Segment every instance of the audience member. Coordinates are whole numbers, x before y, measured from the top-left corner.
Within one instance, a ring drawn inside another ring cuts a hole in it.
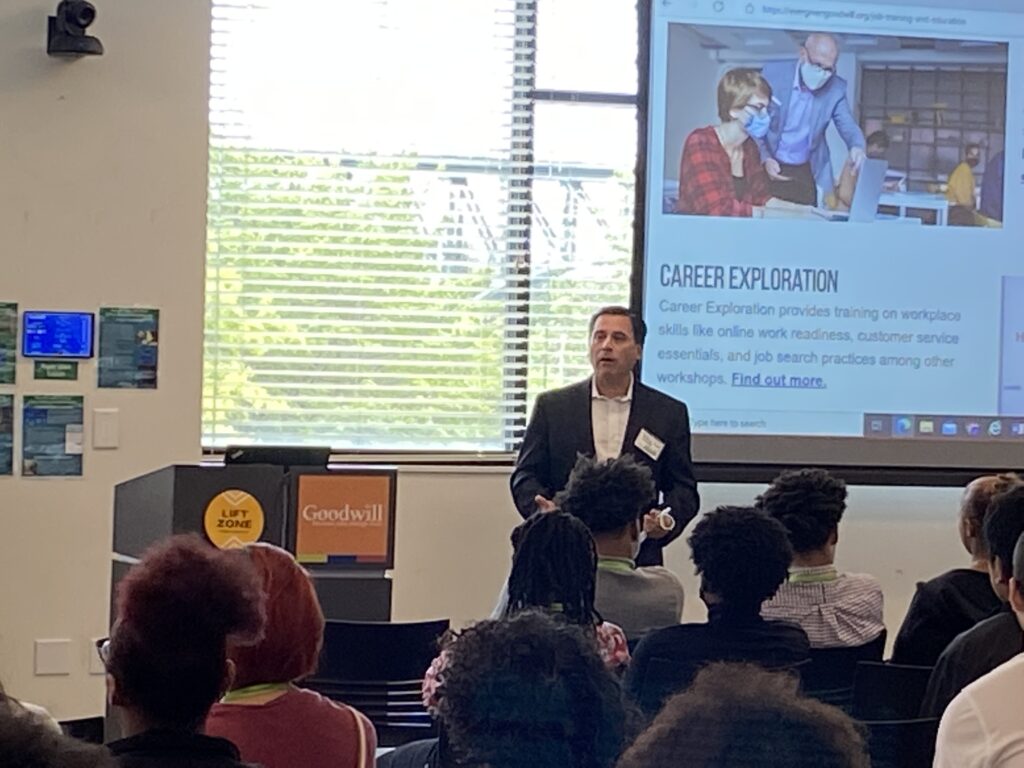
[[[44,707],[24,701],[19,700],[6,694],[1,684],[0,687],[0,708],[15,713],[26,715],[56,733],[64,733],[58,721]]]
[[[0,766],[7,768],[111,768],[113,760],[104,748],[83,743],[64,736],[58,727],[55,731],[51,724],[23,706],[18,702],[5,696],[0,687]]]
[[[979,623],[957,637],[941,655],[931,675],[922,708],[922,716],[939,717],[953,698],[968,685],[1020,653],[1024,650],[1024,635],[1014,613],[1009,609],[1009,582],[1011,578],[1014,548],[1024,529],[1024,485],[1016,485],[994,498],[984,526],[984,534],[990,557],[990,576],[993,588],[1004,603],[1004,609],[996,615]]]
[[[812,648],[858,647],[877,639],[884,631],[882,590],[877,578],[864,574],[840,573],[834,566],[839,524],[845,511],[847,493],[845,483],[819,468],[783,472],[757,500],[757,507],[784,525],[795,554],[787,582],[781,585],[775,595],[761,607],[764,618],[788,620],[800,625],[806,633]]]
[[[709,621],[704,624],[684,624],[655,631],[645,637],[638,645],[626,677],[626,688],[648,713],[653,712],[667,691],[666,676],[678,691],[691,681],[699,668],[713,661],[752,662],[770,668],[787,668],[809,658],[809,645],[806,633],[796,625],[786,622],[765,620],[760,613],[762,603],[773,596],[786,577],[793,554],[785,529],[779,522],[752,508],[720,507],[699,521],[690,538],[693,561],[701,578],[701,597],[708,607]]]
[[[560,509],[581,519],[592,534],[598,555],[595,606],[602,617],[622,627],[628,640],[637,640],[653,629],[679,624],[682,615],[684,594],[680,580],[664,566],[637,567],[634,557],[639,548],[644,516],[655,501],[655,486],[651,470],[638,463],[629,454],[603,462],[588,456],[581,456],[573,469],[566,487],[554,500]]]
[[[934,766],[938,768],[1018,768],[1024,764],[1024,727],[1020,715],[1021,692],[1024,688],[1024,655],[1018,655],[969,685],[954,698],[944,713],[939,728]],[[1017,542],[1013,556],[1012,577],[1009,583],[1009,602],[1017,625],[1024,628],[1024,535]]]
[[[129,768],[237,768],[242,765],[237,748],[229,741],[199,733],[212,706],[231,685],[234,667],[227,654],[228,644],[257,640],[264,624],[264,599],[257,574],[249,561],[238,554],[219,551],[196,536],[174,536],[150,548],[117,586],[116,618],[109,641],[100,649],[107,668],[108,696],[118,710],[122,730],[128,737],[108,745],[120,765]]]
[[[513,562],[507,585],[507,598],[502,613],[502,617],[511,617],[523,611],[534,609],[545,611],[568,623],[580,626],[588,636],[593,638],[601,658],[610,669],[619,671],[629,662],[630,657],[625,635],[617,625],[604,621],[594,607],[597,556],[593,539],[582,522],[565,511],[537,512],[512,532]],[[443,649],[426,673],[423,685],[423,702],[429,710],[436,711],[438,687],[443,683],[449,652]]]
[[[264,635],[257,645],[229,646],[229,656],[236,666],[233,688],[214,706],[206,723],[206,734],[228,739],[238,747],[243,759],[268,768],[329,768],[372,768],[377,738],[372,724],[359,712],[294,684],[316,672],[323,640],[324,618],[311,578],[287,551],[271,545],[254,543],[243,550],[259,573],[266,602],[267,619]]]
[[[692,768],[868,768],[870,763],[864,740],[856,724],[841,710],[798,695],[798,680],[792,676],[769,672],[754,666],[734,664],[714,664],[700,672],[691,688],[670,700],[648,729],[624,755],[617,768],[666,768],[683,765]]]
[[[466,764],[500,768],[611,768],[625,745],[629,719],[616,678],[607,669],[582,628],[535,611],[525,611],[505,620],[487,620],[465,630],[453,646],[439,711],[455,756]]]
[[[1003,604],[992,587],[989,575],[989,554],[983,534],[985,520],[993,497],[1022,482],[1018,476],[1009,474],[976,478],[966,488],[961,501],[958,525],[961,542],[972,559],[969,567],[954,569],[923,583],[919,583],[895,642],[892,659],[894,663],[925,666],[934,666],[940,655],[956,636],[997,613]]]

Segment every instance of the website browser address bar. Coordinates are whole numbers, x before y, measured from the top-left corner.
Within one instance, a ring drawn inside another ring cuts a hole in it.
[[[844,22],[861,25],[881,25],[888,26],[901,25],[906,27],[921,26],[930,27],[939,26],[951,28],[966,28],[969,24],[968,16],[964,14],[941,13],[921,8],[891,8],[887,9],[846,7],[824,8],[819,5],[804,5],[786,2],[781,4],[773,3],[752,3],[756,15],[785,19],[792,18],[815,22],[822,21],[827,23]]]
[[[783,0],[657,0],[655,6],[662,16],[760,22],[769,25],[826,26],[837,31],[864,31],[950,35],[984,35],[1000,39],[1022,36],[1022,15],[1017,13],[938,9],[921,6],[887,5],[877,3]]]

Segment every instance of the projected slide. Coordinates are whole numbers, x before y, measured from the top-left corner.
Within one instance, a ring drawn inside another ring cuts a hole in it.
[[[646,382],[689,403],[695,432],[753,435],[854,436],[885,439],[1024,441],[1024,39],[1024,13],[958,10],[853,2],[749,2],[734,0],[658,0],[651,5],[643,302],[649,330],[642,374]]]

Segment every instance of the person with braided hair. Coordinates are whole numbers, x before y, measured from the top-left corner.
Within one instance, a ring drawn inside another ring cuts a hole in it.
[[[858,647],[877,639],[885,630],[883,618],[883,596],[880,584],[875,577],[866,574],[840,573],[834,566],[839,524],[846,508],[847,491],[844,482],[821,469],[803,469],[783,472],[756,501],[757,507],[784,525],[795,553],[788,580],[762,608],[762,615],[769,619],[787,620],[800,625],[807,634],[812,648]]]
[[[594,607],[596,583],[597,555],[593,540],[585,525],[572,515],[561,511],[536,513],[514,529],[511,538],[513,549],[513,563],[507,586],[508,597],[499,618],[510,618],[528,610],[540,610],[564,622],[578,626],[593,640],[603,662],[613,671],[621,671],[629,662],[630,657],[626,637],[621,628],[604,620]],[[431,711],[436,711],[439,702],[438,694],[449,659],[449,649],[459,638],[453,635],[445,642],[445,648],[435,659],[426,673],[422,689],[424,705]]]

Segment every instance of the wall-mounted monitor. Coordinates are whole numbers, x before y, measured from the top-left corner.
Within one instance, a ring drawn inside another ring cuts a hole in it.
[[[34,358],[91,358],[94,353],[94,317],[92,313],[80,312],[27,311],[23,314],[22,347],[22,356]]]

